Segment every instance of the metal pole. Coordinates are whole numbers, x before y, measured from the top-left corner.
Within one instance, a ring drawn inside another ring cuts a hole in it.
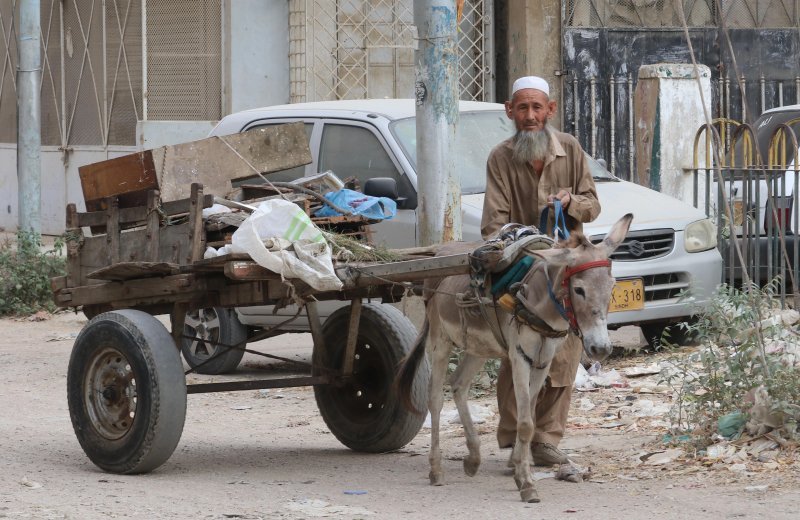
[[[635,144],[634,137],[634,90],[632,76],[629,72],[627,77],[628,91],[628,158],[627,179],[625,180],[633,181],[635,164],[634,157]]]
[[[148,118],[148,101],[149,97],[148,76],[148,47],[147,42],[148,38],[147,27],[147,0],[142,0],[141,7],[141,15],[142,65],[142,119],[147,122]]]
[[[19,6],[19,25],[18,48],[19,57],[17,73],[18,107],[17,169],[18,181],[18,201],[19,230],[41,233],[41,110],[39,89],[41,76],[40,9],[40,0],[21,0]]]
[[[616,92],[616,79],[612,76],[609,81],[610,95],[610,144],[609,171],[613,174],[615,174],[616,160]]]
[[[596,112],[597,109],[596,104],[596,78],[593,76],[590,80],[591,117],[591,155],[593,158],[597,158],[596,151],[596,139],[597,135]]]
[[[422,246],[461,239],[461,184],[455,170],[455,132],[458,121],[459,77],[456,8],[454,0],[414,0],[414,20],[418,33],[418,45],[415,55],[415,76],[417,170],[419,201],[417,210],[420,242]]]

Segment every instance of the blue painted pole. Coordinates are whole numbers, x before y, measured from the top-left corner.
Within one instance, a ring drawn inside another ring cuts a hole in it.
[[[414,0],[414,20],[418,34],[418,45],[415,54],[415,74],[417,175],[419,200],[418,209],[418,229],[419,243],[424,246],[461,239],[461,184],[455,168],[455,134],[458,123],[459,76],[457,34],[457,16],[455,0]]]

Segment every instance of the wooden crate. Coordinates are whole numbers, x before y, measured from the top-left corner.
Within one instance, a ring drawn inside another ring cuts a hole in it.
[[[197,141],[149,150],[80,167],[79,173],[87,211],[107,210],[105,201],[110,197],[116,197],[119,209],[146,205],[147,192],[154,189],[159,190],[162,201],[174,201],[189,197],[191,183],[202,183],[206,193],[224,197],[231,189],[231,181],[256,175],[256,171],[264,174],[308,164],[312,161],[303,122],[258,128],[230,136],[212,137]]]
[[[202,218],[202,209],[213,205],[213,195],[204,195],[202,184],[195,183],[190,186],[190,197],[181,200],[162,202],[156,190],[146,192],[146,205],[120,209],[118,197],[109,197],[103,201],[106,209],[81,213],[77,211],[75,203],[67,205],[67,275],[62,285],[72,287],[95,284],[103,281],[164,275],[176,272],[180,266],[202,259],[205,248],[205,235]],[[84,228],[93,229],[89,236],[83,232]]]

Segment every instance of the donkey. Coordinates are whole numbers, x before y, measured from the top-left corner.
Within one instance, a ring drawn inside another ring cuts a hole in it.
[[[509,357],[517,404],[517,436],[511,459],[514,466],[514,478],[524,502],[540,502],[531,474],[531,441],[533,437],[536,398],[544,383],[556,350],[563,344],[570,329],[583,338],[584,352],[593,359],[604,359],[612,350],[607,328],[607,312],[614,284],[609,257],[626,236],[633,216],[627,213],[613,227],[601,244],[595,246],[579,233],[573,233],[568,240],[555,248],[527,252],[535,261],[516,290],[516,304],[511,312],[502,306],[482,310],[464,305],[463,294],[470,292],[470,277],[466,275],[452,276],[426,283],[426,318],[416,343],[400,367],[396,381],[399,395],[406,408],[413,409],[410,398],[411,383],[427,348],[431,363],[428,404],[431,415],[430,478],[431,485],[442,485],[444,481],[439,440],[439,422],[443,401],[443,387],[450,356],[454,348],[460,347],[464,354],[450,381],[454,398],[465,433],[469,453],[463,462],[465,474],[475,476],[480,464],[480,443],[470,416],[467,401],[470,385],[487,358]]]

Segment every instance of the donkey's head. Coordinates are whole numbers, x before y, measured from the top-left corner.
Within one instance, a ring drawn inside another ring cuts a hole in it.
[[[611,273],[610,255],[624,239],[634,216],[629,213],[616,222],[604,240],[596,246],[580,233],[574,233],[564,247],[553,249],[536,251],[535,255],[545,259],[549,264],[563,267],[552,281],[556,299],[563,303],[567,315],[570,319],[572,328],[577,327],[582,334],[584,349],[588,356],[594,359],[603,359],[611,353],[612,348],[607,329],[607,314],[615,280]]]

